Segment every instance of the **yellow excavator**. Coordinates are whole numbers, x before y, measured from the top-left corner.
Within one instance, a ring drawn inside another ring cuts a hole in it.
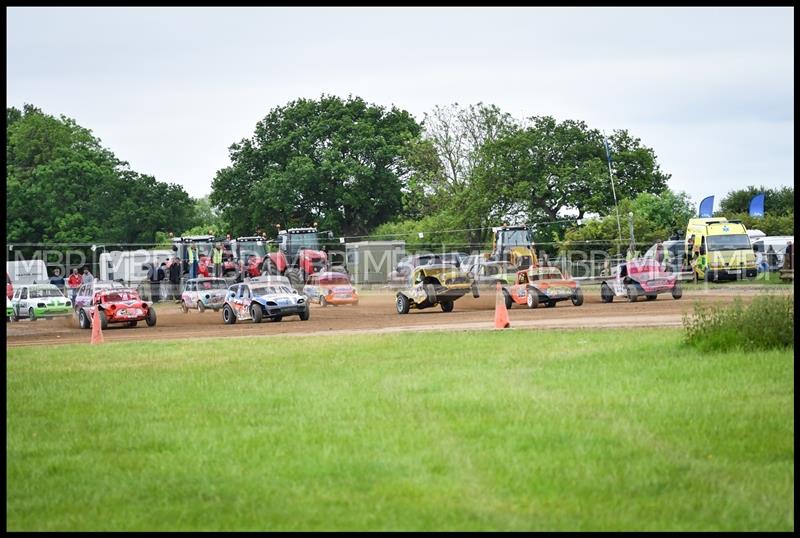
[[[493,246],[490,259],[496,261],[506,261],[518,267],[519,270],[524,270],[530,267],[538,267],[538,260],[535,252],[531,229],[523,225],[511,226],[505,225],[492,228],[493,234]]]

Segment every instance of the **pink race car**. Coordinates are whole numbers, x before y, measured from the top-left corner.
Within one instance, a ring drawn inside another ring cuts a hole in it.
[[[639,296],[643,296],[649,301],[657,299],[658,294],[665,293],[670,293],[674,299],[680,299],[682,295],[682,290],[674,274],[663,271],[657,262],[652,260],[638,259],[623,263],[613,268],[611,277],[601,283],[601,302],[611,303],[615,297],[626,296],[629,302],[636,302]]]

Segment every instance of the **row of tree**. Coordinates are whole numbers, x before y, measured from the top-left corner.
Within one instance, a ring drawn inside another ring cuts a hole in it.
[[[71,243],[106,242],[143,243],[152,242],[158,230],[180,231],[194,224],[197,219],[195,204],[181,186],[158,181],[152,176],[138,173],[103,146],[90,130],[65,117],[55,118],[30,105],[26,105],[23,110],[7,107],[7,243],[37,243],[42,242]]]
[[[490,241],[490,227],[505,223],[536,223],[536,242],[553,245],[550,250],[594,240],[599,246],[619,239],[609,178],[604,134],[580,121],[557,121],[548,115],[517,119],[490,104],[437,106],[419,122],[407,111],[370,104],[358,97],[322,96],[319,100],[300,99],[272,110],[257,124],[253,136],[229,146],[231,165],[217,172],[210,196],[194,200],[180,187],[131,170],[86,129],[65,117],[55,118],[28,104],[22,110],[7,107],[7,242],[115,242],[144,243],[165,240],[167,232],[248,235],[258,231],[273,235],[276,227],[308,226],[316,221],[320,227],[348,237],[403,238],[411,248],[423,242],[479,247]],[[653,150],[625,130],[617,130],[607,136],[620,212],[623,216],[623,241],[627,241],[627,213],[633,211],[636,241],[650,241],[682,232],[695,211],[686,194],[670,192]],[[767,217],[756,224],[768,234],[793,233],[793,189],[751,189],[731,192],[720,204],[725,216],[741,216],[755,192],[766,192]],[[419,230],[427,231],[423,240],[416,235]]]
[[[606,214],[614,201],[609,187],[604,134],[580,121],[559,121],[547,116],[518,120],[492,105],[437,107],[419,123],[406,111],[372,105],[357,97],[322,96],[319,100],[301,99],[274,109],[257,125],[253,136],[229,147],[232,165],[216,173],[210,198],[235,233],[250,233],[261,225],[302,226],[315,222],[342,235],[379,237],[406,233],[414,229],[461,231],[432,233],[431,240],[470,243],[485,242],[490,226],[505,222],[548,222],[561,225],[543,233],[563,233],[564,210],[572,210],[578,219],[589,213]],[[617,193],[621,198],[664,191],[669,176],[660,170],[653,151],[623,129],[607,137],[614,158]]]

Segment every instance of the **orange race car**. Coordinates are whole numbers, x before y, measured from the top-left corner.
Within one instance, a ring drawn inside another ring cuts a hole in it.
[[[357,305],[359,300],[358,294],[351,284],[349,276],[346,274],[338,272],[323,272],[310,275],[308,284],[304,286],[303,293],[311,300],[317,301],[322,306],[333,305],[335,306],[348,304],[353,305]]]
[[[506,308],[510,308],[514,303],[526,305],[530,308],[536,308],[540,303],[548,307],[554,307],[558,301],[570,300],[576,306],[581,306],[583,302],[583,293],[578,283],[572,279],[564,278],[560,270],[555,267],[530,267],[529,269],[517,272],[515,284],[503,286],[503,292]]]

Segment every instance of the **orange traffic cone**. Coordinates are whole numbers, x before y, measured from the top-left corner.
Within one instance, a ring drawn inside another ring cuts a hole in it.
[[[102,331],[100,318],[98,313],[99,309],[95,306],[92,316],[92,329],[91,344],[99,344],[104,342]]]
[[[495,324],[495,328],[498,329],[510,328],[510,322],[507,309],[505,305],[505,301],[502,295],[499,281],[496,286],[497,293],[496,296]]]

